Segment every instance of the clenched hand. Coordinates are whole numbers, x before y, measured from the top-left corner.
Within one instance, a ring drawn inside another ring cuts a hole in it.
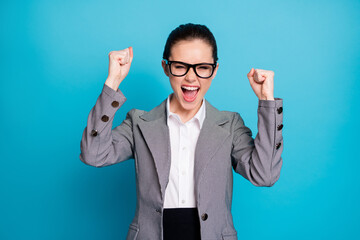
[[[253,90],[257,97],[261,100],[274,100],[274,72],[272,71],[260,69],[255,69],[253,67],[247,75],[248,78],[251,86]]]
[[[116,91],[121,83],[127,75],[129,71],[133,57],[133,50],[132,46],[127,48],[119,51],[112,51],[108,54],[109,56],[109,71],[108,76],[105,83],[107,85]]]

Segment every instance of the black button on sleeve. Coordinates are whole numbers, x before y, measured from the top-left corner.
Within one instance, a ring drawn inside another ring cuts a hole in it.
[[[276,149],[279,149],[281,145],[281,142],[280,142],[276,144]]]
[[[277,130],[279,131],[283,128],[283,124],[281,124],[277,126]]]
[[[280,108],[277,108],[277,113],[280,114],[283,112],[283,108],[282,107],[278,107]]]
[[[208,217],[208,215],[209,214],[206,213],[202,214],[201,219],[204,221],[206,221]]]
[[[118,101],[114,101],[111,103],[112,107],[117,108],[119,106],[119,102]]]
[[[97,137],[97,130],[93,129],[91,132],[91,135],[95,137],[96,135]]]
[[[106,115],[103,115],[101,119],[103,122],[107,122],[109,119],[110,118]]]

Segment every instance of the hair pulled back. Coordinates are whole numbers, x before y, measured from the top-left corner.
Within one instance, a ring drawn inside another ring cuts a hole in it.
[[[199,24],[187,23],[188,24],[183,24],[174,29],[169,35],[166,42],[163,54],[163,59],[169,59],[171,52],[171,48],[178,42],[182,40],[189,40],[200,39],[206,42],[212,47],[213,57],[215,63],[218,59],[217,52],[217,47],[215,38],[210,30],[204,25]]]

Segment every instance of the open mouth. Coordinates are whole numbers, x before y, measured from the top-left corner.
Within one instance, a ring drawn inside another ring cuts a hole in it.
[[[200,87],[192,86],[181,86],[182,91],[183,93],[183,97],[185,101],[189,102],[193,102],[196,98],[199,91]]]

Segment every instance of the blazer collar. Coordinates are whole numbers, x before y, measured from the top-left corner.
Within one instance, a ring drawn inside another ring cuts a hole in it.
[[[196,120],[198,123],[201,129],[202,126],[205,118],[206,110],[206,101],[204,97],[203,100],[199,109],[195,115],[193,116],[192,120]],[[179,115],[176,113],[170,112],[170,101],[173,95],[173,93],[168,96],[166,103],[167,121],[169,121],[169,119],[171,116],[176,118],[179,121],[181,121]],[[191,121],[190,119],[189,121]]]
[[[158,120],[160,124],[161,123],[165,123],[166,125],[167,118],[166,105],[167,99],[165,99],[161,104],[151,110],[151,111],[147,112],[140,116],[140,118],[147,122],[152,121]],[[206,109],[206,116],[204,122],[206,121],[217,125],[221,125],[229,121],[229,120],[224,113],[223,115],[220,111],[210,104],[208,100],[205,101]]]

